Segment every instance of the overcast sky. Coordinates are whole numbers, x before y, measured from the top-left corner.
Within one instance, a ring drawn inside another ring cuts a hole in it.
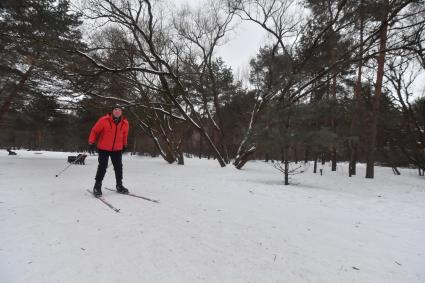
[[[243,21],[237,26],[235,30],[224,45],[219,47],[217,51],[217,55],[222,57],[226,63],[231,66],[235,74],[239,73],[243,69],[247,70],[249,63],[250,59],[254,57],[257,54],[260,47],[263,46],[266,40],[266,34],[258,25],[251,22]]]

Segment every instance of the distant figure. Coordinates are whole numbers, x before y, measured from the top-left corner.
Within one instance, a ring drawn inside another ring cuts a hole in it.
[[[128,189],[123,186],[122,181],[123,177],[122,162],[122,153],[126,151],[127,147],[127,140],[129,129],[129,124],[126,118],[122,114],[122,108],[118,106],[112,109],[112,113],[106,115],[100,118],[91,130],[88,142],[90,147],[90,151],[96,150],[96,143],[97,141],[98,161],[98,166],[95,178],[96,181],[93,190],[93,194],[97,197],[102,196],[101,186],[108,166],[108,161],[110,156],[114,168],[116,181],[116,188],[118,193],[128,194]]]
[[[18,154],[10,149],[7,149],[7,150],[9,154],[7,155],[16,155]]]

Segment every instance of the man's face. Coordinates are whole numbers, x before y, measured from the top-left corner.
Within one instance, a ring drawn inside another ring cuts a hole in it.
[[[112,113],[114,117],[118,118],[119,117],[122,115],[122,109],[118,108],[114,108]]]

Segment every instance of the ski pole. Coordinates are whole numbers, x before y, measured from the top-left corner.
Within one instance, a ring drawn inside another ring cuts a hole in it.
[[[81,155],[68,165],[62,170],[57,174],[56,173],[56,177],[57,177],[65,171],[72,165],[76,164],[76,163],[79,159],[83,157],[83,154],[79,154]]]

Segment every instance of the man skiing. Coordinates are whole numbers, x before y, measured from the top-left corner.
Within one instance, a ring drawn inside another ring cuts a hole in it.
[[[129,129],[129,124],[127,119],[122,114],[122,108],[118,106],[112,110],[112,113],[105,115],[98,120],[91,130],[88,142],[92,151],[96,150],[96,142],[97,140],[98,162],[98,166],[95,178],[96,181],[93,190],[94,197],[98,197],[102,196],[102,182],[108,166],[108,160],[110,156],[114,168],[116,181],[116,188],[119,193],[127,194],[130,192],[122,184],[123,175],[122,164],[122,153],[126,151],[127,147],[127,140]]]

